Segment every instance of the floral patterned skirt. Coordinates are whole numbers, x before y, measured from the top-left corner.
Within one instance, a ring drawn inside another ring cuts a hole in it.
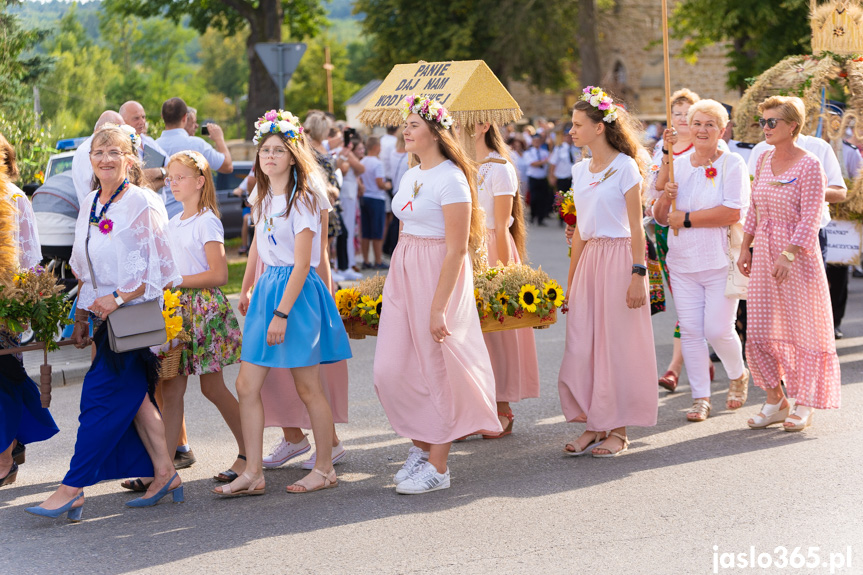
[[[219,288],[195,289],[181,289],[180,299],[183,309],[184,328],[191,337],[191,341],[187,343],[180,364],[180,375],[199,375],[221,371],[222,367],[240,362],[242,333],[229,301]]]

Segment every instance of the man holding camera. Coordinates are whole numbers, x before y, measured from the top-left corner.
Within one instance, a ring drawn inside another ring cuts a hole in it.
[[[161,135],[156,141],[165,151],[170,156],[183,150],[192,150],[201,153],[207,160],[211,168],[220,173],[227,174],[232,173],[233,169],[231,154],[227,147],[222,130],[216,123],[209,123],[201,127],[201,133],[208,136],[213,140],[215,147],[211,145],[199,137],[189,135],[185,128],[188,117],[189,109],[181,98],[175,97],[164,102],[162,106],[162,117],[165,124],[165,128]]]

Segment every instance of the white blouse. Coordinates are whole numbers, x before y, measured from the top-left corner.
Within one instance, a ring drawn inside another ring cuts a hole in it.
[[[32,268],[40,264],[42,257],[41,247],[31,202],[20,188],[10,182],[7,186],[7,200],[15,207],[17,214],[17,227],[16,232],[18,240],[17,255],[20,268],[25,269]]]
[[[285,217],[287,207],[288,193],[265,199],[260,215],[255,222],[255,238],[258,255],[266,266],[286,267],[294,265],[295,236],[307,228],[314,232],[310,263],[313,268],[320,265],[321,253],[321,211],[328,208],[319,205],[319,198],[314,193],[307,196],[313,205],[312,209],[302,201],[296,200],[289,216]],[[257,193],[257,188],[249,199],[250,203],[254,204]]]
[[[221,221],[213,212],[206,208],[203,212],[194,215],[184,220],[181,213],[170,219],[168,231],[173,254],[179,272],[184,276],[195,275],[210,270],[206,255],[205,245],[210,242],[216,242],[224,244],[224,229]]]
[[[502,164],[488,162],[480,166],[478,172],[478,196],[480,204],[485,213],[486,229],[495,229],[494,196],[510,196],[515,197],[518,189],[518,177],[514,166],[509,162]],[[493,151],[489,154],[490,158],[502,159],[501,155]],[[510,216],[507,227],[512,225],[514,218]]]
[[[151,191],[132,185],[120,199],[111,204],[106,215],[113,223],[112,231],[106,234],[101,233],[97,227],[89,225],[90,210],[97,191],[89,192],[81,209],[76,223],[75,238],[70,265],[77,278],[83,282],[78,298],[77,308],[89,309],[96,299],[114,291],[131,292],[144,285],[144,294],[126,305],[133,305],[161,298],[165,287],[170,283],[179,283],[182,277],[175,264],[168,238],[168,219],[162,199]],[[90,235],[89,250],[98,289],[93,288],[85,250],[88,229]],[[105,205],[97,199],[97,215]]]
[[[595,174],[589,171],[590,161],[579,162],[572,168],[572,184],[578,220],[577,226],[582,239],[631,237],[631,233],[626,205],[625,194],[635,186],[640,186],[643,180],[636,160],[622,153],[618,153],[609,166],[599,173]]]
[[[718,173],[712,182],[706,175],[706,167],[692,167],[691,156],[677,158],[674,162],[674,176],[678,184],[677,211],[693,212],[721,206],[741,210],[740,222],[744,220],[750,201],[750,182],[748,169],[743,158],[727,151],[712,165]],[[728,226],[703,228],[681,228],[678,235],[669,232],[667,262],[672,272],[689,273],[726,268],[729,264],[728,252]]]
[[[402,232],[420,237],[445,237],[445,223],[442,206],[454,203],[472,203],[470,188],[464,173],[449,159],[432,168],[424,170],[417,165],[407,171],[400,182],[399,190],[392,200],[392,211],[403,224]]]

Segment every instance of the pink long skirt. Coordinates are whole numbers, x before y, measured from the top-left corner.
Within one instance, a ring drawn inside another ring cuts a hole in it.
[[[483,334],[490,358],[495,380],[497,402],[517,402],[522,399],[539,397],[540,385],[536,347],[533,328],[502,331]],[[489,230],[487,241],[489,261],[494,263],[498,261],[496,241],[494,230]],[[512,256],[510,262],[521,263],[514,241],[508,234]]]
[[[564,416],[569,423],[586,414],[587,430],[606,431],[625,426],[653,426],[657,423],[658,397],[656,382],[656,362],[649,304],[634,310],[626,306],[626,293],[631,281],[632,254],[630,238],[600,238],[587,241],[578,263],[569,295],[569,312],[566,316],[567,331],[564,357],[559,374],[559,393]],[[647,294],[647,278],[643,278]]]
[[[382,310],[374,364],[375,389],[394,431],[404,437],[433,444],[444,444],[466,435],[476,433],[498,434],[502,429],[496,411],[494,375],[483,339],[475,303],[470,259],[466,257],[446,311],[447,328],[451,333],[443,343],[436,342],[430,332],[430,310],[445,258],[446,247],[444,238],[422,238],[402,233],[392,259],[384,289]]]
[[[289,369],[274,368],[269,371],[261,391],[261,397],[264,408],[265,427],[289,427],[311,429],[311,422],[307,409],[298,395],[291,373]],[[347,361],[341,361],[336,363],[320,365],[322,387],[331,407],[334,423],[348,423],[348,374]],[[258,259],[255,275],[255,282],[259,278],[266,266]]]

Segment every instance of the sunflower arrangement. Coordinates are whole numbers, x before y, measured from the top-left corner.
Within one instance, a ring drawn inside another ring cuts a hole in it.
[[[0,327],[12,333],[18,333],[26,331],[28,324],[33,331],[35,341],[45,344],[48,351],[59,349],[54,339],[59,329],[72,323],[68,317],[71,303],[64,295],[62,286],[57,284],[56,277],[40,265],[30,269],[17,271],[11,278],[0,279]]]
[[[379,323],[382,310],[382,295],[385,277],[379,274],[362,281],[355,287],[338,290],[335,295],[336,304],[340,314],[344,321],[359,321],[361,324],[376,327]]]
[[[167,335],[166,344],[170,344],[176,340],[183,342],[189,341],[189,336],[183,328],[182,306],[180,300],[180,291],[165,290],[163,294],[164,306],[162,313],[165,323]]]
[[[524,264],[512,264],[502,267],[491,268],[474,274],[475,296],[478,312],[482,320],[489,317],[503,324],[507,317],[522,318],[525,313],[534,314],[544,321],[552,321],[552,312],[563,304],[564,292],[560,285],[540,268],[534,269]]]

